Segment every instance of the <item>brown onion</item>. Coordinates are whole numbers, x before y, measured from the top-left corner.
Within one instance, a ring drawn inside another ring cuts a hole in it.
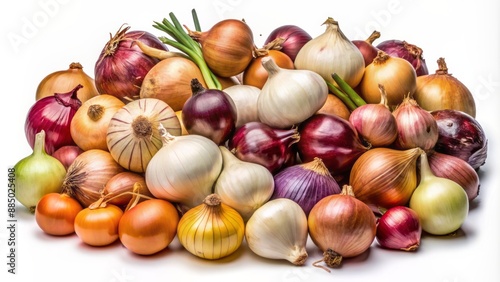
[[[133,196],[132,194],[126,192],[132,192],[147,196],[147,197],[152,198],[153,196],[148,189],[146,184],[144,175],[136,173],[129,171],[123,171],[110,178],[107,182],[105,186],[103,191],[104,199],[107,203],[113,204],[123,208],[132,200]],[[142,197],[140,199],[141,201],[148,198]],[[140,190],[133,190],[137,187]],[[138,183],[139,185],[135,185]]]
[[[253,39],[253,33],[249,26],[242,20],[230,19],[226,19],[220,21],[214,25],[207,31],[201,32],[193,31],[189,31],[189,35],[195,40],[201,44],[202,48],[203,57],[207,64],[214,74],[223,77],[229,77],[237,75],[244,71],[251,61],[253,57],[254,44]]]
[[[345,120],[349,120],[349,117],[351,113],[349,109],[343,101],[335,95],[329,93],[325,102],[321,109],[316,113],[329,114],[331,114],[339,116],[345,119]]]
[[[261,89],[267,80],[268,76],[268,71],[263,67],[262,62],[262,58],[267,56],[272,58],[277,65],[282,68],[289,69],[294,69],[294,64],[290,57],[284,53],[278,50],[268,50],[264,49],[259,49],[259,52],[256,52],[257,56],[250,62],[248,66],[243,73],[243,84],[248,85],[254,86]]]
[[[434,74],[419,76],[416,81],[416,89],[413,98],[418,102],[420,106],[426,110],[431,111],[446,109],[458,110],[466,113],[475,118],[476,112],[476,107],[474,97],[470,91],[460,80],[448,73],[448,69],[444,58],[439,58],[437,62],[438,64],[438,68]]]
[[[381,147],[368,150],[357,159],[352,168],[349,181],[357,198],[362,201],[370,205],[375,210],[382,208],[388,209],[395,206],[407,204],[413,192],[417,186],[417,161],[423,149],[416,148],[405,150],[400,150]]]
[[[160,60],[156,58],[146,55],[135,42],[139,40],[149,46],[159,49],[168,50],[166,46],[154,35],[148,32],[138,30],[130,31],[130,26],[122,27],[110,39],[103,48],[95,65],[94,72],[96,86],[100,93],[116,96],[126,103],[139,98],[141,86],[144,78],[149,70]]]
[[[389,107],[392,109],[402,102],[405,96],[411,95],[415,92],[416,86],[416,72],[412,65],[404,59],[396,57],[392,57],[383,51],[379,51],[377,56],[370,65],[368,65],[365,69],[364,75],[359,85],[359,95],[368,103],[378,103],[380,100],[380,91],[377,85],[381,84],[385,86]]]
[[[77,96],[82,103],[95,96],[100,95],[95,85],[94,79],[92,78],[83,71],[83,66],[77,62],[72,62],[67,70],[62,70],[54,72],[46,76],[39,84],[36,91],[36,101],[44,97],[51,96],[55,93],[66,93],[72,90],[77,85],[83,85],[82,89],[78,91]]]
[[[80,154],[74,161],[68,169],[62,185],[62,192],[67,194],[78,200],[83,207],[87,207],[101,198],[102,189],[103,189],[110,178],[125,170],[113,158],[108,151],[97,149],[91,149]]]
[[[207,87],[200,70],[196,64],[188,58],[182,57],[171,57],[161,61],[153,67],[151,69],[146,75],[142,84],[140,92],[140,98],[154,98],[162,100],[166,103],[175,111],[183,110],[182,108],[187,99],[192,96],[191,85],[191,79],[196,78],[205,87]]]
[[[376,218],[370,207],[355,197],[350,186],[345,185],[341,193],[327,196],[317,202],[311,210],[308,217],[308,225],[310,237],[314,243],[320,250],[324,252],[324,258],[313,265],[323,261],[330,267],[334,267],[342,264],[342,258],[348,258],[357,256],[368,250],[375,238],[376,232]]]

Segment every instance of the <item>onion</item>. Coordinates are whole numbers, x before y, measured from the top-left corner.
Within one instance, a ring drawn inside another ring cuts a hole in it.
[[[196,64],[187,58],[181,57],[171,57],[161,61],[151,68],[145,77],[140,90],[140,98],[154,98],[162,100],[170,106],[175,111],[182,110],[183,105],[192,94],[191,87],[191,79],[196,78],[205,87],[207,87],[200,70]]]
[[[217,75],[223,77],[229,77],[237,75],[244,71],[252,60],[253,56],[254,43],[253,38],[253,33],[249,26],[242,20],[230,19],[226,19],[218,22],[207,31],[202,32],[194,31],[189,31],[189,35],[198,42],[200,42],[204,59],[209,68]]]
[[[452,109],[462,111],[474,117],[476,114],[476,107],[474,97],[470,91],[461,81],[449,74],[444,58],[439,58],[437,62],[438,64],[438,69],[434,74],[424,75],[417,77],[417,87],[413,97],[420,105],[423,108],[430,111],[445,109]]]
[[[83,86],[78,84],[74,89],[69,92],[60,94],[56,93],[52,96],[45,97],[35,102],[29,110],[25,122],[25,133],[28,143],[33,149],[35,140],[35,135],[43,129],[46,135],[45,146],[46,153],[50,155],[56,150],[65,145],[75,145],[74,141],[71,136],[70,129],[71,120],[82,103],[77,97],[77,93]]]
[[[471,116],[463,112],[449,109],[431,111],[432,115],[437,122],[439,135],[437,142],[435,146],[435,151],[454,156],[460,158],[468,163],[475,169],[479,169],[486,161],[488,149],[488,140],[484,131],[478,121]]]
[[[153,197],[146,185],[145,178],[143,174],[136,173],[129,171],[124,171],[117,174],[112,177],[107,181],[102,193],[107,203],[115,205],[124,208],[132,200],[133,196],[132,192],[136,194],[144,195],[150,198]],[[144,197],[139,199],[146,199]]]
[[[77,214],[74,225],[75,227],[75,232],[82,242],[91,246],[104,246],[109,245],[117,240],[118,240],[118,226],[123,213],[122,209],[112,204],[107,204],[103,206],[93,207],[86,207]]]
[[[204,88],[202,84],[194,77],[191,82],[192,95],[185,103],[182,109],[182,121],[184,126],[189,134],[197,134],[206,137],[220,145],[224,143],[234,131],[236,119],[236,107],[230,96],[221,90]]]
[[[305,163],[293,165],[285,168],[279,172],[274,177],[274,192],[271,199],[282,198],[288,198],[298,203],[307,215],[316,203],[323,198],[330,195],[340,193],[341,191],[340,187],[336,181],[329,172],[321,159],[315,158],[313,161]]]
[[[117,174],[125,170],[124,168],[117,163],[108,151],[97,149],[91,149],[80,154],[74,161],[68,169],[62,185],[62,192],[66,193],[79,201],[82,207],[86,208],[101,198],[102,190],[110,179]]]
[[[67,70],[56,71],[46,76],[39,84],[36,91],[36,100],[38,100],[45,97],[54,95],[54,93],[65,93],[69,92],[77,85],[81,85],[84,87],[77,94],[77,98],[83,103],[87,100],[99,94],[94,82],[94,79],[87,75],[83,70],[83,66],[77,62],[72,62]]]
[[[47,234],[58,236],[65,236],[74,233],[74,222],[77,215],[82,209],[82,207],[78,201],[64,193],[49,193],[42,197],[37,203],[35,211],[35,219],[38,226]]]
[[[277,129],[260,122],[250,122],[238,128],[228,142],[228,147],[234,155],[243,161],[255,163],[262,165],[267,168],[270,172],[274,173],[283,167],[294,153],[291,153],[291,145],[297,142],[300,138],[296,128],[290,129]]]
[[[391,56],[401,58],[407,60],[414,67],[417,76],[426,75],[428,74],[428,69],[425,60],[422,55],[423,51],[420,47],[409,43],[405,41],[397,40],[387,40],[380,43],[376,46],[378,49],[382,50]]]
[[[324,261],[330,267],[335,267],[341,264],[343,258],[348,258],[357,256],[368,250],[375,238],[376,232],[376,219],[371,209],[364,203],[355,197],[350,186],[345,185],[341,193],[327,196],[319,201],[312,209],[309,215],[308,220],[309,233],[313,242],[320,250],[324,252],[324,258],[314,263],[315,267],[319,262]]]
[[[43,130],[35,135],[34,146],[33,153],[18,161],[14,166],[12,170],[15,174],[14,181],[12,187],[15,188],[15,198],[32,213],[34,213],[36,205],[41,198],[47,194],[60,192],[66,172],[64,165],[55,158],[49,155],[45,151],[45,144],[46,134]]]
[[[68,146],[63,146],[56,150],[56,151],[51,155],[57,159],[64,165],[65,169],[69,169],[68,168],[73,162],[76,157],[82,153],[84,153],[82,149],[75,145],[66,145]]]
[[[373,31],[371,35],[365,40],[352,40],[353,44],[359,49],[363,56],[365,63],[365,67],[369,65],[377,55],[379,49],[377,47],[373,46],[373,42],[380,37],[381,33],[377,31]]]
[[[250,62],[248,66],[243,73],[243,84],[248,85],[254,86],[260,89],[262,89],[268,78],[268,72],[262,64],[262,59],[265,57],[269,57],[273,59],[276,64],[281,68],[288,69],[295,69],[294,64],[290,57],[284,53],[278,50],[268,50],[263,48],[256,51],[256,57]]]
[[[359,85],[359,95],[368,103],[378,103],[381,99],[380,89],[379,89],[378,85],[384,85],[387,95],[388,104],[391,110],[393,109],[403,101],[404,97],[414,94],[416,87],[416,72],[409,62],[401,58],[391,56],[383,51],[380,50],[371,64],[366,67],[363,77]]]
[[[115,113],[125,105],[121,100],[114,96],[106,94],[101,94],[90,99],[83,103],[81,107],[76,112],[70,124],[70,132],[75,144],[83,150],[95,149],[108,150],[106,139],[108,127],[111,120]]]
[[[303,162],[309,162],[313,160],[317,157],[321,159],[333,176],[350,170],[356,159],[369,149],[369,146],[363,144],[356,131],[352,125],[344,119],[336,115],[320,114],[316,114],[299,125],[299,131],[300,139],[297,145],[298,154]]]
[[[378,243],[384,248],[408,251],[416,251],[420,245],[422,229],[417,213],[411,209],[405,206],[396,206],[385,211],[378,221],[376,236]]]
[[[279,45],[281,48],[279,50],[288,55],[292,61],[295,61],[297,54],[302,47],[312,38],[306,31],[299,27],[295,25],[284,25],[274,29],[268,36],[264,44],[268,44],[277,39],[281,39]]]
[[[159,49],[167,50],[167,47],[154,35],[148,32],[136,30],[130,31],[130,26],[122,27],[111,37],[102,50],[95,65],[94,72],[96,86],[101,94],[107,94],[115,96],[126,103],[139,98],[141,86],[144,78],[148,72],[159,60],[156,58],[148,56],[135,44],[135,40],[139,40],[149,46]]]
[[[337,115],[345,119],[345,120],[349,120],[349,115],[350,117],[351,112],[344,102],[335,95],[331,94],[328,94],[327,98],[323,106],[319,109],[317,113],[328,114],[332,114]]]
[[[224,89],[224,92],[230,96],[236,108],[236,118],[235,127],[238,128],[246,123],[255,121],[259,121],[258,117],[257,108],[257,101],[261,91],[260,89],[254,86],[249,85],[239,84]]]

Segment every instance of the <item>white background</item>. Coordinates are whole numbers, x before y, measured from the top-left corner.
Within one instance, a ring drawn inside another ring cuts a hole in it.
[[[430,72],[435,72],[438,57],[445,57],[450,72],[468,86],[475,96],[477,107],[477,118],[486,131],[489,143],[487,164],[480,169],[481,195],[472,203],[470,214],[458,235],[453,238],[424,235],[420,250],[414,253],[383,250],[374,243],[368,252],[355,259],[345,260],[343,266],[330,273],[310,265],[322,256],[312,243],[308,245],[309,258],[304,267],[295,267],[285,261],[276,261],[258,258],[245,245],[231,257],[217,261],[201,260],[184,251],[176,241],[166,250],[156,255],[145,257],[135,256],[118,243],[102,248],[92,248],[81,243],[76,235],[58,238],[45,235],[37,226],[32,215],[21,206],[17,207],[17,275],[7,274],[7,241],[10,236],[7,230],[7,187],[0,194],[0,265],[1,281],[26,281],[30,280],[116,282],[163,281],[205,279],[209,281],[227,281],[255,279],[263,281],[406,281],[451,282],[482,281],[500,281],[500,205],[498,133],[500,83],[499,68],[500,2],[492,0],[464,1],[438,0],[412,1],[394,0],[364,1],[268,1],[255,0],[109,1],[71,1],[41,0],[37,1],[2,1],[0,9],[2,80],[2,139],[1,166],[5,187],[8,168],[32,152],[24,136],[24,123],[27,111],[34,101],[36,87],[43,77],[54,71],[67,69],[71,62],[81,62],[86,73],[93,77],[93,68],[101,49],[109,38],[124,22],[136,30],[146,30],[158,35],[165,35],[153,28],[152,23],[167,17],[169,12],[174,12],[182,23],[192,27],[191,9],[196,8],[204,31],[219,20],[230,18],[244,19],[252,29],[257,46],[261,46],[269,33],[279,25],[294,24],[302,27],[314,37],[325,31],[322,24],[327,17],[335,18],[349,39],[364,39],[376,28],[383,36],[374,43],[389,39],[400,39],[422,46]]]

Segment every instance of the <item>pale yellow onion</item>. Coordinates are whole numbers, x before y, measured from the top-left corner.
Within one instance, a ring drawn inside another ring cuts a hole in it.
[[[357,47],[346,37],[339,27],[338,22],[330,17],[323,24],[327,26],[325,32],[317,37],[310,40],[301,48],[296,57],[294,62],[296,69],[305,69],[313,71],[321,75],[325,80],[335,84],[331,73],[336,73],[353,88],[357,86],[361,80],[364,72],[365,66],[364,57]]]
[[[285,198],[277,198],[269,201],[255,211],[246,224],[245,237],[248,245],[252,252],[262,257],[270,259],[283,259],[288,261],[295,265],[303,265],[308,257],[306,246],[308,235],[308,228],[307,217],[301,207],[295,201]]]
[[[243,241],[245,226],[243,219],[237,211],[229,206],[223,203],[217,194],[210,194],[204,199],[202,203],[188,210],[181,218],[178,224],[177,231],[177,236],[182,246],[192,254],[198,257],[206,259],[218,259],[229,256],[239,249]]]
[[[444,58],[439,58],[437,62],[438,64],[438,70],[433,74],[418,76],[416,82],[416,89],[413,97],[423,109],[430,111],[445,109],[450,109],[462,111],[474,117],[476,114],[476,107],[474,97],[468,88],[460,80],[448,73],[448,69]]]
[[[145,171],[148,164],[151,159],[162,146],[162,139],[158,128],[160,124],[171,134],[175,136],[181,135],[181,128],[180,121],[171,107],[161,100],[154,98],[142,98],[130,102],[116,112],[109,124],[107,135],[107,143],[109,151],[115,160],[122,166],[128,170],[141,173]]]
[[[237,84],[226,88],[224,90],[232,99],[236,107],[237,118],[236,120],[235,127],[237,128],[241,127],[244,123],[255,121],[259,121],[257,110],[257,101],[261,91],[262,90],[254,86],[241,84]]]
[[[382,147],[371,149],[361,155],[354,164],[351,170],[349,182],[357,199],[361,200],[375,209],[382,208],[388,209],[395,206],[407,204],[413,192],[417,186],[417,160],[423,150],[419,148],[414,148],[406,150],[399,150]]]
[[[379,103],[381,96],[378,85],[380,84],[384,85],[387,96],[387,103],[391,110],[393,109],[403,101],[404,97],[413,95],[416,88],[416,73],[414,68],[409,62],[404,59],[390,56],[383,51],[379,51],[377,57],[366,68],[362,79],[358,87],[360,96],[368,103]]]
[[[145,173],[146,183],[149,190],[156,198],[164,199],[179,204],[182,209],[194,207],[202,203],[205,197],[212,193],[213,186],[222,169],[222,156],[218,146],[211,140],[203,136],[194,134],[178,136],[174,136],[165,130],[159,128],[162,133],[162,147],[153,157],[149,163]]]
[[[246,222],[253,213],[256,210],[270,199],[274,190],[274,178],[270,171],[264,166],[254,163],[242,161],[240,160],[224,146],[219,146],[223,159],[223,168],[214,186],[214,193],[218,194],[221,198],[222,202],[230,206],[239,212]]]
[[[94,79],[92,78],[83,71],[83,67],[79,62],[74,62],[70,64],[68,69],[53,72],[46,76],[39,84],[36,91],[36,101],[44,97],[51,96],[57,93],[66,93],[72,90],[77,85],[81,84],[83,87],[77,94],[78,99],[83,103],[87,100],[100,94],[99,93],[95,85]]]
[[[328,92],[328,88],[324,79],[318,74],[312,71],[308,70],[285,69],[281,68],[269,57],[263,57],[262,62],[264,67],[269,73],[268,79],[262,89],[257,101],[257,109],[259,120],[268,125],[275,128],[288,128],[302,122],[316,113],[324,104],[327,98]]]
[[[82,104],[75,114],[70,124],[70,132],[73,139],[77,146],[83,150],[95,149],[108,150],[106,138],[109,123],[115,113],[126,104],[114,96],[106,94],[102,94],[91,98]]]

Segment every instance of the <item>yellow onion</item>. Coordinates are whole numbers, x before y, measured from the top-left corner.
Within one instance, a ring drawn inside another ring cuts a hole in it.
[[[382,147],[371,149],[361,155],[354,164],[351,171],[349,182],[357,199],[366,203],[376,210],[383,208],[387,209],[395,206],[407,204],[413,192],[417,185],[417,160],[422,151],[419,147],[405,150],[399,150]]]
[[[423,109],[430,111],[446,109],[458,110],[466,113],[475,118],[476,112],[476,107],[474,97],[470,91],[460,80],[448,73],[448,69],[444,58],[439,58],[437,62],[438,64],[438,68],[434,74],[419,76],[416,81],[416,89],[413,97]]]
[[[148,163],[155,154],[162,146],[162,139],[158,128],[160,124],[171,134],[176,136],[181,134],[181,129],[180,122],[172,108],[167,104],[161,100],[154,98],[141,98],[130,102],[116,112],[109,124],[107,132],[107,143],[109,151],[115,160],[122,166],[128,170],[140,173],[145,172]]]
[[[73,117],[70,124],[70,132],[74,142],[80,148],[85,151],[91,149],[95,149],[108,150],[106,138],[109,122],[116,112],[126,104],[114,96],[106,94],[101,94],[90,99],[83,103],[82,104]]]
[[[383,51],[379,51],[373,62],[366,67],[364,75],[359,85],[359,95],[368,103],[379,103],[381,96],[378,85],[380,84],[384,85],[387,94],[388,106],[392,109],[403,101],[404,97],[411,95],[415,92],[416,86],[416,73],[414,68],[409,62],[404,59],[390,56]]]
[[[76,86],[80,84],[84,87],[77,93],[78,99],[83,103],[87,100],[99,94],[94,82],[94,79],[87,75],[83,70],[83,66],[77,62],[72,62],[67,70],[56,71],[46,76],[39,84],[36,91],[36,101],[44,97],[51,96],[57,93],[66,93],[72,90]]]
[[[233,254],[241,245],[244,237],[245,227],[243,219],[239,213],[234,209],[221,202],[221,198],[216,194],[209,194],[200,205],[194,207],[186,212],[181,218],[178,224],[177,231],[177,236],[182,246],[192,254],[198,257],[206,259],[219,259]]]

